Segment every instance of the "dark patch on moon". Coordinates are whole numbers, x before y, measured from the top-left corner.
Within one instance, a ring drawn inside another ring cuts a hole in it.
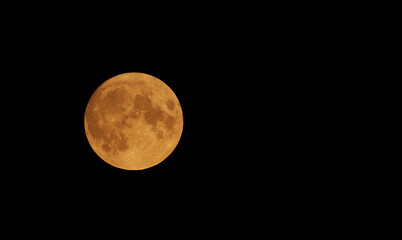
[[[105,144],[102,145],[102,149],[106,152],[108,153],[113,152],[111,153],[116,154],[120,152],[123,152],[129,149],[128,140],[126,136],[122,133],[118,133],[112,128],[106,128],[103,137],[103,141],[104,139]]]
[[[142,110],[145,121],[150,125],[156,126],[158,122],[163,122],[168,130],[172,131],[174,126],[176,123],[176,118],[169,115],[160,108],[160,106],[153,106],[152,101],[148,96],[140,95],[136,95],[134,99],[134,104],[135,108],[130,114],[131,118],[132,117],[138,118],[141,114]],[[166,101],[167,109],[173,110],[176,104],[171,100]]]
[[[128,117],[134,119],[138,119],[140,116],[140,112],[135,110],[135,108],[133,111],[129,112]]]
[[[136,95],[134,101],[134,105],[137,110],[140,110],[145,111],[151,108],[152,108],[152,102],[147,96],[141,95]]]
[[[171,131],[172,131],[174,126],[175,126],[176,122],[176,118],[171,116],[167,115],[165,120],[164,123],[167,129]]]
[[[102,107],[104,112],[106,113],[110,113],[114,115],[123,113],[125,109],[122,104],[129,98],[129,96],[128,92],[124,89],[120,88],[115,88],[117,89],[110,90],[102,100],[102,103],[100,107]]]
[[[116,147],[117,150],[121,152],[124,151],[128,150],[129,149],[128,140],[127,138],[123,133],[119,132],[119,135],[116,139],[115,137],[115,141],[114,143]]]
[[[129,125],[126,117],[117,122],[111,122],[104,116],[121,116],[125,109],[122,104],[127,101],[128,93],[124,88],[115,88],[106,93],[105,97],[101,99],[101,91],[96,91],[94,95],[91,98],[90,102],[87,107],[85,118],[87,122],[88,131],[93,138],[98,141],[103,141],[102,149],[106,152],[110,153],[111,152],[115,153],[124,151],[129,149],[128,141],[127,137],[115,128],[128,127]]]
[[[166,103],[167,108],[171,111],[174,109],[175,105],[175,103],[171,100],[167,100]]]
[[[104,145],[103,143],[102,148],[105,152],[111,153],[110,152],[116,153],[125,151],[129,149],[128,140],[126,136],[122,133],[116,130],[112,123],[105,123],[101,124],[97,121],[91,121],[87,118],[88,126],[90,133],[95,140],[100,141],[104,141]],[[97,119],[103,117],[99,113]],[[86,115],[90,116],[91,114]]]
[[[152,108],[147,111],[144,116],[147,123],[153,126],[156,126],[157,122],[162,120],[164,115],[164,112],[158,107],[154,108]]]
[[[138,118],[143,113],[144,118],[146,122],[147,123],[153,126],[156,126],[157,122],[162,121],[164,117],[164,113],[159,106],[154,107],[152,104],[152,100],[146,95],[136,95],[134,99],[134,108],[132,112],[131,111],[130,116],[134,118]]]

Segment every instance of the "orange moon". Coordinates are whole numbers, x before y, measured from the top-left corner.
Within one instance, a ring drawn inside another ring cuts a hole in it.
[[[121,74],[111,78],[99,86],[90,98],[85,111],[84,120],[85,129],[87,138],[92,148],[98,156],[106,162],[115,167],[128,170],[140,170],[149,168],[160,163],[168,157],[176,147],[180,139],[183,128],[183,116],[181,106],[178,99],[174,93],[167,85],[157,78],[147,74],[134,72]]]

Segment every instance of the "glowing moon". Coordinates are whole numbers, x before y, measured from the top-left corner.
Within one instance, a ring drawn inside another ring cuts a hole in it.
[[[167,85],[157,78],[143,73],[124,73],[111,78],[99,86],[91,97],[85,110],[84,122],[87,138],[92,148],[99,157],[111,165],[125,170],[136,170],[145,169],[157,165],[169,156],[178,144],[183,128],[183,115],[179,101],[174,93]]]

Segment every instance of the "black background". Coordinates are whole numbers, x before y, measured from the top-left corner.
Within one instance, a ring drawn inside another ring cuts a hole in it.
[[[229,227],[245,224],[257,214],[256,220],[271,214],[275,216],[274,222],[286,221],[288,216],[303,218],[312,205],[314,209],[337,197],[326,189],[335,190],[341,176],[331,178],[337,168],[349,165],[336,159],[346,159],[339,150],[346,144],[335,137],[342,134],[342,122],[347,121],[332,110],[340,97],[332,98],[335,88],[348,86],[340,81],[338,69],[345,68],[345,57],[327,62],[327,57],[342,54],[340,44],[331,42],[333,38],[329,23],[318,24],[320,17],[300,21],[300,15],[266,13],[264,9],[233,11],[227,6],[219,7],[170,14],[162,9],[164,16],[148,8],[135,13],[110,10],[99,12],[91,8],[71,11],[57,16],[61,12],[54,11],[49,15],[34,16],[11,28],[3,47],[10,49],[2,64],[8,80],[3,90],[4,106],[9,114],[5,119],[11,131],[4,150],[3,185],[11,204],[16,204],[33,220],[44,214],[49,222],[73,217],[83,229],[94,220],[107,226],[126,218],[127,230],[139,225],[152,226],[155,222],[171,223],[177,227],[186,227],[200,234],[223,228],[222,223]],[[126,72],[143,72],[161,79],[175,92],[182,106],[184,121],[183,133],[178,146],[166,160],[152,168],[140,171],[126,171],[112,167],[97,157],[86,139],[84,127],[84,112],[89,99],[98,86],[111,77]],[[194,223],[206,218],[206,230]],[[265,228],[264,221],[252,226]]]

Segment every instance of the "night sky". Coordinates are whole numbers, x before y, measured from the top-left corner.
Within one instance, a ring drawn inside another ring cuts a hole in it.
[[[201,236],[210,237],[217,232],[224,234],[243,232],[248,239],[256,229],[265,233],[278,224],[281,236],[303,222],[310,229],[321,229],[328,219],[337,214],[344,220],[351,219],[342,204],[347,205],[367,179],[355,177],[364,164],[354,163],[360,152],[355,150],[362,133],[355,131],[364,121],[354,120],[367,98],[357,98],[359,103],[350,104],[366,81],[359,72],[349,74],[360,62],[356,48],[366,41],[352,41],[361,23],[339,25],[347,6],[328,14],[335,7],[307,6],[305,10],[296,4],[286,2],[283,7],[239,3],[183,3],[165,6],[147,1],[152,6],[140,6],[141,2],[126,6],[116,4],[114,10],[108,1],[102,10],[101,3],[84,5],[33,3],[5,9],[2,33],[2,89],[3,151],[1,172],[2,198],[7,214],[5,220],[25,233],[50,232],[76,238],[81,229],[102,233],[115,225],[114,233],[129,229],[131,238],[138,232],[165,234],[166,229],[158,228],[168,222],[168,229],[192,234],[190,238]],[[85,107],[96,88],[111,77],[127,72],[142,72],[159,78],[173,90],[181,104],[184,122],[181,139],[172,154],[160,164],[146,170],[128,171],[112,167],[97,156],[86,139],[84,125]],[[362,56],[370,54],[366,47]],[[25,226],[35,226],[30,232]],[[327,225],[338,228],[339,223]],[[352,84],[358,78],[362,83]],[[365,137],[371,132],[364,130]]]

